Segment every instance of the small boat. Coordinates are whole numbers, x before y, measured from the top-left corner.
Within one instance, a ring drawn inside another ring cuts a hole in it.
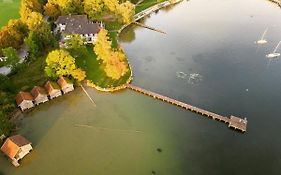
[[[256,41],[257,44],[266,44],[267,42],[268,41],[264,39],[266,33],[268,29],[266,29],[262,35],[260,39],[261,40]]]
[[[266,55],[267,58],[276,58],[280,56],[280,55],[281,54],[276,52],[278,48],[281,43],[281,41],[279,41],[279,42],[275,48],[273,52]]]
[[[268,42],[266,40],[262,39],[260,40],[259,40],[255,43],[260,44],[266,44]]]
[[[269,58],[276,58],[280,56],[280,53],[269,53],[271,54],[267,54],[266,57]]]

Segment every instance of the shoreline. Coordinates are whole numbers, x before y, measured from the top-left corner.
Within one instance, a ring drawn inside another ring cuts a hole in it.
[[[117,43],[119,43],[119,35],[124,29],[132,24],[137,21],[151,14],[156,11],[166,7],[172,5],[182,2],[183,0],[167,0],[161,3],[157,4],[156,4],[134,15],[132,22],[128,24],[123,25],[117,32]],[[128,58],[126,56],[130,72],[130,76],[128,80],[123,84],[119,86],[108,88],[103,88],[94,84],[91,80],[87,80],[86,78],[86,85],[89,87],[95,88],[97,90],[103,92],[114,92],[125,89],[127,88],[127,84],[130,84],[133,79],[133,72]]]
[[[269,1],[276,4],[281,8],[281,1],[277,0],[267,0]]]

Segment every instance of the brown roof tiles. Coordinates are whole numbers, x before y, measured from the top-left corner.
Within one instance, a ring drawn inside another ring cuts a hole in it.
[[[27,92],[22,92],[22,91],[18,93],[16,97],[16,101],[17,105],[19,105],[23,102],[21,101],[28,100],[34,101],[33,100],[33,95],[32,97],[31,93]]]
[[[62,88],[67,85],[69,84],[73,85],[73,84],[68,78],[61,76],[60,76],[58,80],[59,81],[57,81],[61,88]]]
[[[13,159],[20,149],[20,147],[28,144],[30,144],[32,143],[23,137],[24,136],[19,135],[15,135],[13,136],[12,136],[6,139],[6,140],[2,146],[1,149],[2,152],[12,159]]]
[[[56,90],[60,90],[60,88],[58,84],[54,82],[50,81],[48,81],[45,85],[45,87],[49,95],[54,89]]]
[[[39,97],[37,96],[41,94],[42,95],[47,95],[47,93],[45,89],[41,87],[37,86],[36,86],[32,89],[31,94],[32,94],[34,98]]]

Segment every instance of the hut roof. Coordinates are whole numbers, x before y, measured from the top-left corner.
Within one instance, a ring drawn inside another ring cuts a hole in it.
[[[92,21],[89,20],[86,15],[67,15],[65,16],[59,16],[55,22],[57,24],[62,24],[66,25],[65,31],[64,32],[68,34],[92,34],[90,33],[94,34],[99,32],[100,28],[100,23],[96,23]]]
[[[72,85],[74,84],[66,77],[60,76],[57,82],[60,86],[62,88],[67,85],[69,84]]]
[[[38,95],[42,94],[40,95],[47,95],[47,93],[45,89],[41,87],[37,86],[36,86],[32,89],[31,93],[35,99]]]
[[[52,92],[54,90],[60,90],[60,87],[56,82],[48,81],[45,86],[46,89],[48,93]]]
[[[32,143],[23,137],[24,136],[19,135],[15,135],[13,136],[12,136],[6,139],[6,140],[3,145],[2,144],[1,150],[4,154],[11,158],[11,159],[15,157],[15,156],[18,152],[20,150],[20,146],[21,147]]]
[[[32,97],[31,93],[27,92],[22,92],[22,91],[18,93],[16,97],[16,101],[17,105],[19,105],[23,102],[21,101],[28,100],[34,101],[33,100],[33,95]]]

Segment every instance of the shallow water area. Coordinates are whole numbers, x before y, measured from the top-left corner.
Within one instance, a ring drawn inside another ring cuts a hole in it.
[[[265,55],[272,50],[281,39],[281,23],[277,23],[281,18],[281,9],[276,5],[264,0],[195,0],[190,0],[159,11],[144,20],[145,24],[166,31],[166,35],[135,26],[126,30],[121,36],[120,41],[126,52],[133,70],[134,78],[133,84],[138,86],[217,113],[226,116],[234,115],[248,118],[248,128],[245,134],[228,129],[227,125],[129,90],[124,90],[117,93],[101,93],[89,88],[85,88],[95,103],[95,107],[80,87],[73,92],[41,105],[26,114],[19,132],[33,142],[34,151],[23,159],[19,168],[14,168],[4,157],[0,155],[0,174],[9,175],[27,175],[31,174],[50,175],[70,174],[125,175],[144,175],[148,174],[175,175],[220,175],[231,174],[247,175],[251,174],[260,175],[268,174],[273,175],[281,175],[281,141],[280,137],[281,129],[281,119],[278,115],[280,112],[281,60],[274,60],[269,65]],[[199,73],[204,79],[195,85],[187,83],[188,76],[193,73]],[[255,44],[266,27],[268,30],[266,36],[268,43],[263,45]],[[176,76],[176,72],[184,72],[187,76],[183,79]]]

